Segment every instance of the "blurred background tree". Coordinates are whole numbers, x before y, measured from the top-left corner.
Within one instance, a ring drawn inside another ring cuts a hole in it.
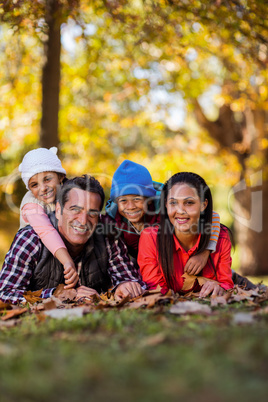
[[[127,157],[148,167],[155,180],[163,181],[178,170],[190,170],[202,174],[213,188],[216,207],[224,222],[230,225],[235,215],[234,223],[240,250],[240,265],[242,273],[263,275],[268,273],[268,263],[264,252],[268,236],[268,212],[260,205],[268,201],[267,148],[267,62],[268,58],[266,8],[265,1],[202,1],[96,0],[90,3],[82,0],[43,0],[35,1],[3,1],[0,15],[3,22],[1,27],[0,82],[1,106],[0,116],[1,162],[0,166],[3,184],[17,165],[26,151],[36,146],[59,146],[64,165],[69,175],[87,172],[97,175],[108,191],[115,168]],[[229,190],[235,184],[231,215],[226,212]],[[9,185],[4,187],[5,193],[16,197],[13,184],[8,180]]]

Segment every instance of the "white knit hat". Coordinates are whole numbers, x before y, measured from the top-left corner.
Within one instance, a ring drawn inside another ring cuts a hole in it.
[[[25,184],[28,190],[28,183],[31,177],[38,173],[45,172],[57,172],[66,175],[66,171],[62,167],[60,159],[57,156],[57,147],[53,147],[49,149],[45,148],[40,148],[29,151],[24,157],[21,164],[19,166],[19,170],[21,173],[21,177]]]

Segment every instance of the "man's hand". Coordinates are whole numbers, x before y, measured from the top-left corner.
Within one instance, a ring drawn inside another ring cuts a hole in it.
[[[76,300],[83,298],[91,299],[93,295],[99,295],[98,293],[95,289],[84,286],[81,286],[77,288],[77,293]]]
[[[199,298],[202,298],[208,296],[211,292],[212,294],[212,296],[220,296],[224,295],[225,291],[218,283],[210,281],[207,281],[202,287],[202,288],[199,294]]]
[[[201,271],[207,263],[210,253],[210,251],[208,250],[204,250],[202,253],[192,257],[188,260],[184,268],[184,272],[186,272],[190,275],[196,275],[201,272]]]
[[[125,282],[118,285],[115,292],[115,299],[121,299],[129,295],[132,298],[134,298],[138,296],[143,293],[143,290],[141,286],[138,282],[128,281],[129,282]]]
[[[79,277],[77,271],[73,262],[72,263],[68,262],[69,263],[64,264],[64,275],[65,285],[67,285],[63,288],[66,289],[74,288],[79,280]]]

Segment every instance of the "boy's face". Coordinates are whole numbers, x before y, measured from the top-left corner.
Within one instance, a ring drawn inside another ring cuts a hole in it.
[[[129,221],[133,223],[143,222],[143,218],[145,213],[146,213],[147,207],[147,197],[145,197],[137,195],[124,195],[126,196],[122,196],[118,197],[116,201],[118,206],[118,212]]]
[[[28,184],[29,190],[33,193],[34,197],[46,204],[53,203],[56,197],[57,186],[61,183],[61,180],[56,172],[42,172],[36,174],[30,178]]]

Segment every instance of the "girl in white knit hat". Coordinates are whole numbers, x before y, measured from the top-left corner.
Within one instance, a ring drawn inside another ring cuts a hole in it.
[[[23,198],[20,207],[20,226],[21,228],[27,225],[31,225],[49,251],[60,261],[64,268],[65,289],[71,288],[75,286],[79,279],[74,263],[68,252],[66,247],[58,232],[51,223],[47,214],[55,210],[55,201],[57,188],[62,182],[66,176],[66,172],[63,168],[60,159],[56,156],[57,150],[56,146],[49,149],[40,148],[29,151],[24,157],[19,167],[19,171],[28,191]]]

